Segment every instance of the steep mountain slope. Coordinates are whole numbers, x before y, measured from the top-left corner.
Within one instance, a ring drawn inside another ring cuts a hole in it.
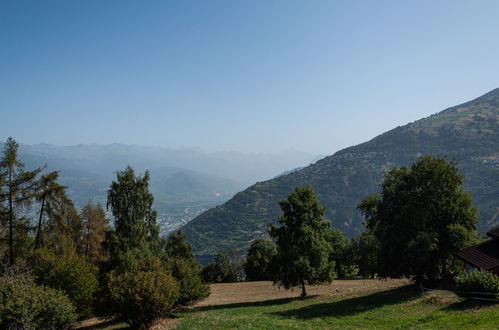
[[[393,129],[365,143],[342,150],[300,170],[266,181],[257,183],[236,195],[226,203],[209,210],[194,219],[183,228],[188,240],[192,243],[196,254],[202,258],[208,259],[219,250],[230,248],[246,249],[253,240],[267,235],[268,223],[275,222],[280,212],[278,201],[286,198],[295,186],[312,185],[318,195],[320,201],[326,208],[326,218],[332,221],[334,227],[338,228],[349,236],[357,235],[362,229],[362,218],[356,208],[357,203],[368,194],[378,191],[384,172],[391,167],[407,165],[422,155],[428,154],[447,157],[456,160],[465,177],[465,189],[471,191],[480,215],[478,229],[485,230],[499,223],[499,88],[472,101],[445,110],[439,113],[401,127]]]

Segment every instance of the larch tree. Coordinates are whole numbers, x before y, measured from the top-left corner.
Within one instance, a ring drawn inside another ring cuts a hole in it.
[[[89,257],[94,262],[103,261],[106,257],[105,250],[102,245],[105,239],[105,234],[108,229],[109,231],[109,225],[104,210],[100,204],[95,204],[90,201],[81,209],[80,216],[83,223],[82,243],[79,249],[79,253]]]
[[[296,187],[294,192],[290,194],[288,198],[280,202],[283,213],[279,218],[280,227],[271,225],[270,234],[277,244],[277,254],[274,260],[273,271],[274,281],[287,289],[294,286],[301,286],[302,296],[306,296],[306,285],[312,285],[329,282],[333,279],[334,271],[334,261],[329,259],[333,249],[329,240],[332,234],[329,222],[324,219],[324,209],[320,204],[311,186]]]
[[[1,199],[1,203],[4,207],[6,215],[8,231],[9,259],[9,264],[14,264],[15,260],[14,240],[15,230],[24,227],[23,232],[26,226],[16,215],[18,208],[28,205],[32,202],[36,192],[38,184],[36,177],[42,171],[42,167],[31,171],[25,171],[23,163],[18,158],[18,152],[19,144],[13,138],[9,137],[5,143],[4,147],[3,156],[0,162],[0,175],[3,179],[3,183]]]
[[[41,176],[37,193],[36,194],[36,199],[40,204],[40,208],[37,227],[36,234],[34,249],[40,248],[42,244],[42,222],[44,214],[47,213],[47,210],[53,208],[56,203],[58,203],[61,198],[65,198],[65,187],[56,182],[59,176],[59,172],[55,171]]]

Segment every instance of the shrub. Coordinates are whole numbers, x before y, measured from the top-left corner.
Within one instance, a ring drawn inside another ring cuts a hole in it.
[[[210,293],[210,287],[204,283],[201,277],[201,268],[198,262],[194,260],[188,260],[176,258],[172,259],[170,258],[167,263],[171,274],[178,280],[180,287],[180,295],[177,301],[177,305],[188,305],[207,297]]]
[[[74,321],[76,317],[74,313],[75,309],[68,297],[61,292],[51,288],[36,285],[33,278],[27,274],[6,274],[0,278],[0,328],[5,329],[59,329],[68,328]]]
[[[52,288],[60,290],[66,294],[76,307],[76,311],[79,317],[88,316],[92,314],[95,300],[95,294],[98,288],[98,282],[95,274],[95,270],[94,266],[83,258],[76,255],[62,256],[55,256],[46,251],[40,250],[34,253],[30,259],[31,265],[38,284],[44,285]]]
[[[217,264],[211,263],[213,264],[209,264],[202,268],[201,275],[204,283],[218,283],[222,281],[221,278],[219,268]]]
[[[110,273],[108,281],[108,287],[114,306],[115,312],[133,327],[138,328],[144,328],[151,324],[157,319],[167,315],[171,311],[179,297],[179,286],[176,280],[165,271],[153,271],[134,270],[120,274],[116,274]]]
[[[460,295],[465,297],[469,296],[473,296],[489,298],[499,297],[499,277],[490,272],[485,270],[474,269],[468,272],[464,272],[455,277],[456,284]],[[485,294],[478,294],[483,293]]]
[[[248,251],[248,253],[244,262],[244,269],[246,276],[246,280],[253,281],[257,281],[272,280],[272,275],[270,270],[270,266],[274,257],[277,253],[277,248],[274,242],[263,239],[256,239],[251,245]]]

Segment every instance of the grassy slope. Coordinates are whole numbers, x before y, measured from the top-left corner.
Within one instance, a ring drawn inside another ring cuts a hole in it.
[[[177,324],[177,329],[217,329],[240,328],[248,329],[331,328],[351,329],[356,328],[434,328],[457,329],[490,329],[499,327],[499,305],[479,304],[475,302],[462,302],[453,294],[446,292],[439,292],[423,296],[416,290],[406,287],[362,294],[355,296],[339,298],[326,295],[306,299],[290,298],[260,302],[201,307],[193,311],[178,314],[181,318]]]

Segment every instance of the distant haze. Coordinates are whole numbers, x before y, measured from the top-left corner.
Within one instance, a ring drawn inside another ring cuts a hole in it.
[[[164,1],[98,0],[73,1],[5,0],[0,2],[0,139],[5,140],[9,135],[26,144],[48,143],[60,145],[124,143],[168,147],[199,147],[207,151],[272,152],[294,149],[317,154],[331,154],[343,148],[368,140],[385,131],[439,111],[449,104],[458,104],[497,87],[499,72],[499,42],[499,1],[490,0],[352,1],[259,0],[255,1]]]

